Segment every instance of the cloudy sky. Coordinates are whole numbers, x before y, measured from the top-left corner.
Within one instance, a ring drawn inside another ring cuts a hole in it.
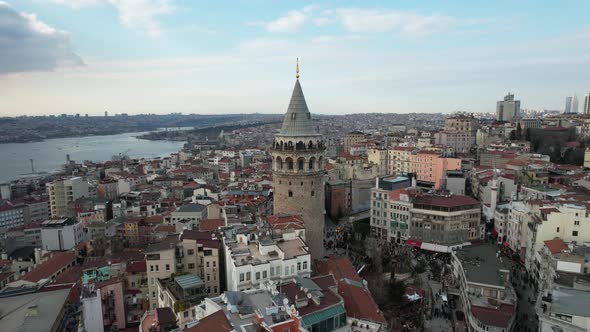
[[[336,114],[364,112],[450,112],[458,110],[478,112],[494,111],[497,100],[510,91],[520,99],[523,108],[562,109],[566,95],[576,93],[580,100],[590,89],[590,1],[497,0],[488,1],[290,1],[237,0],[231,1],[153,0],[0,0],[0,116],[73,113],[100,115],[106,110],[110,113],[246,113],[250,112],[281,113],[285,111],[294,81],[296,56],[300,59],[302,85],[312,113]]]

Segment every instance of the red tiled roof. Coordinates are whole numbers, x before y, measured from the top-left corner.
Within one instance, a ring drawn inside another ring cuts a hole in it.
[[[345,280],[339,281],[338,292],[344,299],[347,316],[380,323],[385,324],[386,322],[382,312],[380,311],[371,294],[367,288],[363,286],[358,286],[348,282]]]
[[[550,240],[544,241],[545,245],[549,250],[552,254],[560,253],[561,252],[565,250],[569,250],[569,248],[565,242],[561,239],[553,239],[555,240]]]
[[[126,268],[126,272],[129,273],[137,273],[146,272],[147,270],[146,265],[146,261],[144,260],[140,261],[138,261],[129,263]]]
[[[220,332],[230,332],[234,330],[231,324],[225,315],[222,309],[200,320],[196,326],[181,330],[184,332],[213,332],[211,331]]]
[[[474,305],[471,305],[471,310],[474,316],[480,320],[483,324],[488,325],[494,326],[502,328],[507,328],[516,308],[512,305],[506,304],[501,304],[497,309],[491,308],[482,307]]]
[[[49,259],[33,268],[33,270],[25,274],[21,279],[32,282],[37,282],[43,279],[49,278],[59,270],[71,263],[75,263],[76,257],[73,252],[54,252]]]
[[[173,225],[167,225],[161,224],[163,225],[158,225],[154,230],[154,231],[159,232],[175,233],[176,231],[176,227]]]
[[[478,205],[480,202],[472,197],[461,195],[449,195],[448,197],[431,195],[423,195],[415,197],[414,204],[420,204],[433,206],[448,207],[457,207],[474,205]]]
[[[336,286],[336,282],[333,276],[333,275],[328,274],[330,275],[317,276],[312,278],[312,281],[318,285],[322,290],[327,290],[331,287],[332,287]]]
[[[346,257],[342,256],[330,256],[329,258],[317,260],[316,264],[317,266],[317,272],[320,274],[332,274],[337,281],[345,278],[356,281],[362,282],[362,280],[356,271],[350,260]]]
[[[267,221],[270,225],[272,229],[305,229],[304,221],[301,215],[272,215],[267,217]]]
[[[201,231],[214,231],[218,229],[220,227],[224,227],[225,223],[224,219],[205,219],[200,221],[198,227],[200,232]]]

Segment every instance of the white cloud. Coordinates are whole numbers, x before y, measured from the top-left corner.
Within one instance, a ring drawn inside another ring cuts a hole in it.
[[[291,32],[299,30],[304,24],[308,20],[308,16],[307,11],[292,11],[281,17],[273,21],[267,23],[265,27],[268,31],[273,32]]]
[[[344,28],[350,32],[361,33],[374,33],[396,31],[411,34],[428,34],[446,30],[455,23],[455,19],[451,17],[437,14],[429,15],[422,15],[406,11],[373,9],[352,8],[336,9],[335,14]]]
[[[0,1],[0,74],[33,71],[50,71],[59,67],[84,65],[82,59],[72,51],[68,34],[53,27],[39,20],[35,14],[29,13],[22,13],[17,11],[4,2]]]
[[[111,5],[117,10],[121,23],[127,27],[143,31],[151,36],[158,36],[162,34],[162,29],[157,19],[160,16],[169,14],[174,11],[174,6],[171,0],[48,0],[54,3],[68,6],[74,8],[78,8],[100,4],[107,4]]]

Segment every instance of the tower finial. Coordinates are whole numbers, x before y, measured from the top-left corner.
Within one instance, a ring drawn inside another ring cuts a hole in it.
[[[296,77],[298,80],[299,76],[299,70],[298,57],[297,57],[296,72]]]

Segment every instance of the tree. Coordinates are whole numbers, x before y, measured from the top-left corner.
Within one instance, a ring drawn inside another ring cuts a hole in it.
[[[517,140],[521,140],[522,138],[522,129],[520,121],[517,125],[516,132],[516,138]]]
[[[529,128],[527,128],[525,132],[525,140],[527,141],[531,141],[531,129]]]

